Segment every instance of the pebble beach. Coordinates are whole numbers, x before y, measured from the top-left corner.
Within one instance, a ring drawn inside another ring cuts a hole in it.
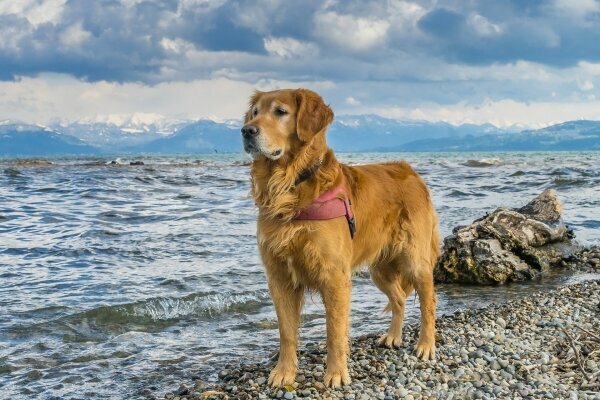
[[[497,398],[528,399],[600,399],[600,280],[596,279],[564,287],[553,292],[535,294],[522,299],[480,309],[459,311],[451,315],[437,318],[437,355],[435,361],[420,361],[412,352],[418,332],[418,324],[406,325],[404,331],[404,345],[399,349],[389,349],[378,346],[376,334],[352,339],[349,366],[352,383],[340,389],[332,390],[324,387],[322,383],[326,350],[323,343],[307,343],[299,354],[299,368],[296,381],[293,385],[274,389],[268,387],[266,382],[272,363],[243,365],[230,365],[219,373],[219,383],[215,385],[198,380],[188,385],[183,383],[178,390],[165,395],[165,399],[265,399],[269,398],[352,399],[493,399]]]

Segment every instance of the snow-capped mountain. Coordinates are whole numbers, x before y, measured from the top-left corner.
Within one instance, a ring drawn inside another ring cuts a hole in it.
[[[81,125],[104,125],[118,128],[125,132],[132,133],[139,133],[154,132],[167,135],[174,132],[180,125],[192,122],[189,120],[168,118],[162,115],[153,113],[135,113],[133,114],[117,114],[97,115],[93,117],[81,119],[74,123]],[[71,124],[63,124],[63,126],[67,126]]]
[[[37,124],[31,124],[27,123],[17,120],[12,120],[9,119],[0,121],[0,133],[9,131],[14,132],[34,132],[41,131],[54,132],[53,130],[45,126]]]
[[[211,120],[203,119],[184,126],[171,135],[161,138],[152,141],[128,150],[133,152],[138,151],[149,153],[201,153],[224,152],[242,152],[242,147],[240,129],[242,122],[232,120],[219,123]]]
[[[17,121],[6,120],[0,122],[0,157],[27,156],[45,156],[69,154],[93,154],[100,153],[98,149],[85,143],[79,139],[41,125],[28,124]]]
[[[524,130],[516,133],[488,134],[477,136],[471,135],[437,138],[439,139],[416,140],[403,145],[384,149],[388,151],[567,151],[600,151],[600,121],[579,120],[577,121],[570,121],[534,130]]]
[[[473,135],[478,136],[489,134],[501,134],[512,131],[509,129],[502,129],[490,124],[478,125],[471,124],[455,125],[443,122],[432,122],[417,120],[399,120],[382,117],[375,115],[352,115],[336,117],[328,132],[328,143],[335,149],[339,151],[374,150],[379,150],[389,147],[400,146],[416,140]]]
[[[113,151],[145,143],[171,134],[182,127],[187,125],[192,121],[170,119],[158,114],[137,113],[133,114],[119,114],[101,115],[72,122],[60,122],[52,126],[56,129],[81,139],[87,143],[106,150]]]

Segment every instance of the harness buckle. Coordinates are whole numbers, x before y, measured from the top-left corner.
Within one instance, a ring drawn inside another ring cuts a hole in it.
[[[352,239],[354,238],[356,231],[356,225],[355,218],[347,215],[346,217],[348,222],[351,238]]]
[[[350,199],[346,198],[344,201],[345,211],[346,211],[345,216],[347,220],[349,227],[351,238],[352,239],[354,238],[356,231],[356,222],[354,216],[354,215],[351,210],[351,208],[352,204]]]

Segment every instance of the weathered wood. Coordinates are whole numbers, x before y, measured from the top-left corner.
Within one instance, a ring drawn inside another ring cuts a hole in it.
[[[436,267],[435,278],[437,282],[452,282],[486,284],[500,284],[512,281],[520,281],[539,277],[543,270],[556,266],[560,266],[563,259],[569,257],[576,248],[571,239],[571,235],[564,224],[561,217],[562,206],[554,190],[548,189],[520,209],[500,208],[467,226],[455,228],[452,235],[445,238],[443,253]]]

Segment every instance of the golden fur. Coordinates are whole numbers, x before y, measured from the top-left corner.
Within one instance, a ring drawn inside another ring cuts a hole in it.
[[[439,241],[436,216],[427,187],[419,175],[405,162],[352,166],[340,164],[326,144],[326,129],[333,119],[333,113],[318,94],[304,89],[255,93],[250,100],[250,106],[245,118],[245,127],[251,125],[259,128],[255,147],[251,147],[254,158],[251,169],[252,193],[259,210],[257,235],[260,254],[264,264],[279,323],[280,339],[279,359],[268,380],[274,387],[294,383],[297,365],[297,336],[305,290],[313,290],[321,294],[326,310],[327,344],[327,369],[323,380],[327,386],[336,387],[350,382],[347,366],[351,277],[353,270],[366,265],[376,286],[390,299],[386,309],[392,312],[391,328],[379,339],[382,345],[390,347],[401,346],[405,299],[415,288],[419,296],[421,311],[421,330],[415,353],[424,359],[433,359],[435,351],[435,299],[432,272],[439,254]],[[311,204],[319,195],[342,182],[353,205],[357,228],[355,239],[351,239],[347,222],[344,217],[321,221],[293,220],[295,213]],[[309,179],[296,185],[295,180],[302,171],[316,164],[321,160],[322,164]]]

